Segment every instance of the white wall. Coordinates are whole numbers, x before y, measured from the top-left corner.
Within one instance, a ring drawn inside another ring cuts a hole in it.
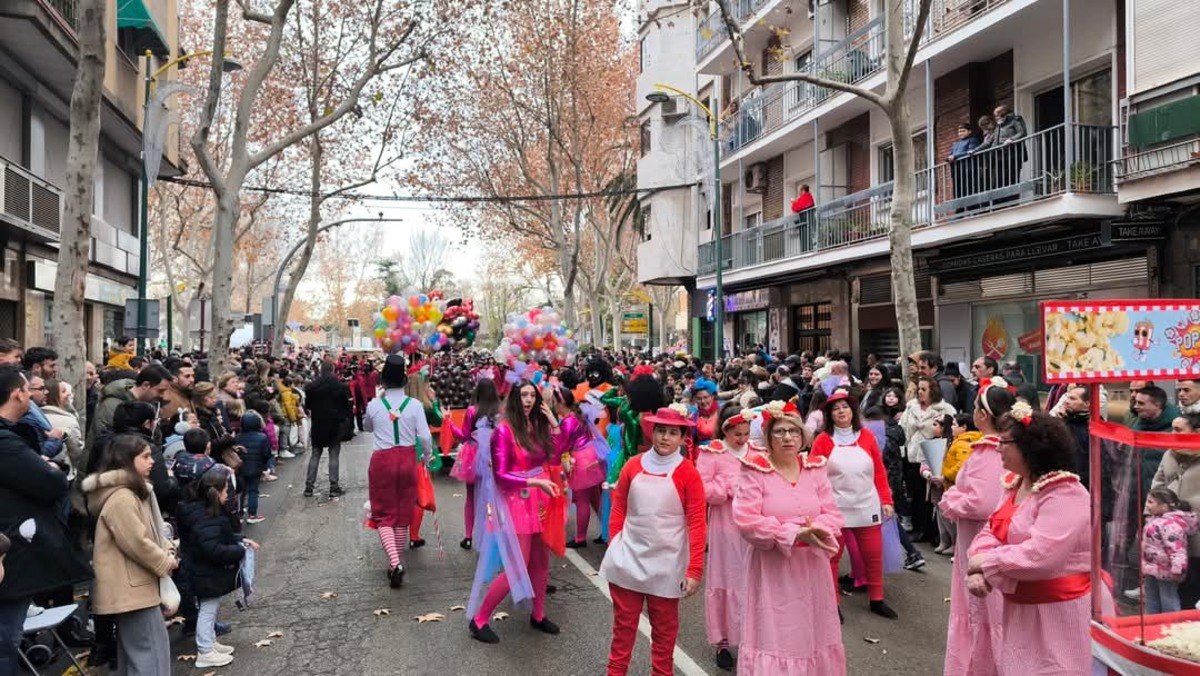
[[[1017,92],[1017,108],[1021,113],[1032,112],[1032,97],[1036,94],[1061,85],[1063,46],[1061,12],[1051,14],[1055,19],[1026,22],[1020,34],[1014,34],[1014,81]],[[1116,44],[1115,11],[1111,2],[1080,2],[1072,2],[1070,34],[1072,70],[1096,64],[1103,60],[1110,60]]]
[[[698,231],[703,234],[701,223],[704,219],[704,211],[694,206],[695,190],[673,190],[644,198],[642,205],[650,207],[650,218],[646,226],[650,239],[639,244],[637,253],[638,263],[637,269],[639,281],[694,276],[696,267]]]
[[[677,12],[668,9],[664,14],[671,14],[669,18],[647,23],[640,32],[644,47],[642,72],[638,76],[636,93],[638,110],[642,111],[651,105],[644,97],[653,91],[655,82],[667,84],[695,94],[696,79],[695,42],[696,20],[690,11]],[[671,3],[643,3],[643,6],[670,4]]]
[[[1183,0],[1126,0],[1128,55],[1131,65],[1128,78],[1130,95],[1153,89],[1200,72],[1200,40],[1196,39],[1196,32],[1200,25],[1200,2]]]

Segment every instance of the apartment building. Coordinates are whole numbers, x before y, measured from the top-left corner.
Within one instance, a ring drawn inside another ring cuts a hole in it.
[[[14,338],[26,345],[47,345],[53,330],[49,311],[55,279],[58,238],[62,221],[68,142],[69,105],[78,55],[76,0],[0,0],[0,175],[0,231],[4,264],[0,276],[0,337]],[[178,21],[176,0],[109,0],[107,10],[107,47],[99,156],[92,224],[91,260],[86,283],[86,333],[89,357],[99,358],[105,340],[123,336],[123,310],[126,299],[135,298],[139,265],[140,194],[144,67],[156,68],[178,54]],[[178,163],[177,141],[171,141],[161,173],[173,172]],[[149,60],[143,57],[147,49],[155,55]]]
[[[908,100],[917,155],[917,193],[913,214],[917,285],[924,342],[951,360],[963,361],[982,354],[1036,368],[1038,347],[1037,300],[1067,297],[1116,298],[1158,295],[1161,251],[1173,228],[1166,209],[1132,206],[1119,197],[1120,160],[1130,25],[1134,0],[934,0],[909,83]],[[719,169],[722,187],[721,240],[726,348],[763,343],[784,350],[841,348],[895,358],[899,341],[890,285],[887,234],[892,192],[891,129],[883,113],[858,97],[798,82],[754,87],[737,67],[714,4],[708,15],[694,18],[695,80],[702,98],[713,89],[723,109]],[[747,58],[762,75],[801,71],[883,91],[884,0],[735,0],[732,4],[743,31]],[[679,216],[697,247],[693,307],[699,331],[693,347],[711,353],[710,299],[718,265],[713,227],[694,210]],[[1001,105],[1010,108],[1025,122],[1026,134],[1015,143],[982,151],[957,163],[948,159],[960,125],[975,123]],[[806,184],[816,206],[797,214],[789,207]],[[651,127],[671,124],[651,108],[643,112]],[[902,17],[911,35],[915,11]]]

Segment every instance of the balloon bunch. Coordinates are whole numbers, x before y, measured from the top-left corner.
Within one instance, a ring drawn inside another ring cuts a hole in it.
[[[404,299],[395,294],[386,299],[384,305],[375,315],[373,329],[375,340],[378,347],[388,353],[402,352],[411,355],[418,351],[422,342],[419,328]]]
[[[441,321],[437,327],[439,332],[447,336],[451,347],[458,349],[463,349],[473,345],[480,325],[479,314],[475,311],[473,299],[453,299],[445,303]]]
[[[420,337],[419,349],[423,352],[430,353],[450,347],[450,338],[438,328],[443,318],[444,301],[442,292],[434,290],[427,294],[423,293],[412,293],[407,300],[407,304],[413,319],[413,323]]]
[[[504,327],[504,336],[494,354],[496,361],[512,366],[519,362],[535,362],[548,361],[553,368],[560,368],[573,360],[578,348],[571,330],[565,327],[558,312],[549,307],[531,309],[524,313],[510,316]]]

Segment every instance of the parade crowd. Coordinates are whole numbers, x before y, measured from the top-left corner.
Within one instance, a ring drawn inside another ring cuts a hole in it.
[[[339,497],[340,445],[363,430],[372,444],[363,522],[376,532],[387,561],[387,585],[404,586],[406,553],[423,546],[422,517],[435,501],[432,480],[453,448],[450,476],[465,484],[463,549],[480,555],[467,606],[469,636],[488,645],[502,642],[490,619],[506,597],[528,614],[531,629],[557,636],[546,602],[551,558],[569,548],[606,547],[600,572],[614,604],[608,674],[627,674],[642,611],[650,617],[653,674],[672,674],[681,598],[700,594],[715,665],[754,676],[847,674],[839,605],[863,594],[872,613],[895,621],[906,611],[885,599],[886,575],[921,570],[929,553],[953,558],[945,675],[1090,674],[1091,500],[1088,493],[1090,389],[1057,385],[1043,398],[1016,366],[981,357],[968,364],[947,364],[933,351],[909,355],[907,373],[868,354],[860,371],[848,353],[769,354],[761,348],[715,363],[677,355],[593,352],[558,370],[545,363],[500,365],[488,353],[468,351],[423,360],[302,351],[286,359],[237,354],[213,382],[205,359],[166,355],[134,356],[131,339],[115,347],[103,368],[88,367],[88,387],[77,398],[57,376],[54,351],[0,340],[0,676],[17,674],[30,640],[21,630],[28,617],[87,598],[60,632],[70,645],[90,647],[89,662],[129,674],[170,673],[169,616],[178,612],[180,631],[194,636],[198,668],[230,665],[235,649],[218,641],[231,628],[218,620],[222,599],[231,595],[240,610],[252,606],[260,502],[279,465],[309,454],[303,495]],[[1200,603],[1200,534],[1191,505],[1200,504],[1200,466],[1194,453],[1141,452],[1133,520],[1145,526],[1135,558],[1145,584],[1104,591],[1110,605],[1144,594],[1147,611],[1170,611]],[[1195,434],[1200,428],[1200,390],[1194,380],[1174,383],[1178,406],[1155,383],[1133,383],[1128,424],[1132,430]],[[1104,522],[1112,521],[1123,468],[1102,462]],[[449,397],[470,398],[461,416],[442,409]],[[327,458],[329,485],[318,487],[321,459]],[[940,463],[925,456],[939,442],[945,453]]]

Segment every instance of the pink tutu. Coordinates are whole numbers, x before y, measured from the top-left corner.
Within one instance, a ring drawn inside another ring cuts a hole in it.
[[[466,483],[473,483],[477,480],[475,465],[477,453],[477,445],[473,442],[467,442],[461,445],[457,456],[450,472],[450,476]]]
[[[590,443],[571,452],[573,466],[568,478],[568,486],[573,490],[583,490],[603,483],[607,476],[607,469],[598,456],[594,445]]]
[[[519,535],[541,533],[543,529],[542,523],[550,503],[550,497],[539,488],[527,487],[511,491],[502,491],[507,503],[514,532]],[[528,479],[550,479],[549,474],[543,469],[523,473]]]

